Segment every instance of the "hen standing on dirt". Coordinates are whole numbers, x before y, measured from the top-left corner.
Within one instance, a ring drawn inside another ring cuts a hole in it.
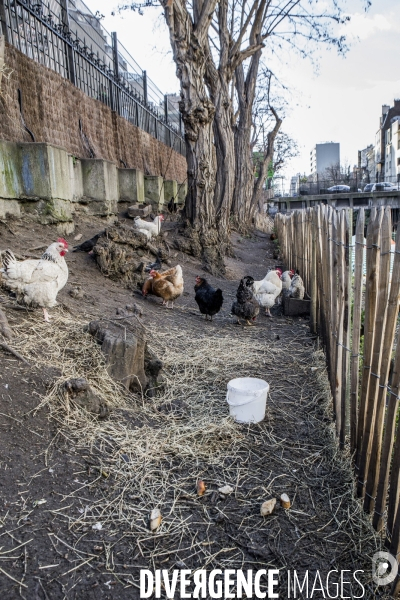
[[[206,279],[196,276],[196,283],[194,287],[196,293],[195,296],[195,300],[199,307],[200,312],[206,316],[206,321],[210,315],[211,321],[213,316],[219,312],[223,303],[222,289],[215,289],[208,283]]]
[[[144,296],[153,295],[163,298],[163,305],[165,305],[169,308],[168,304],[171,302],[171,308],[173,308],[173,302],[182,295],[184,288],[182,269],[180,264],[162,273],[153,270],[149,272],[151,277],[147,280],[145,282],[142,289],[142,293]]]
[[[241,324],[240,319],[244,319],[248,325],[252,325],[258,314],[260,309],[257,301],[254,297],[250,286],[254,280],[252,277],[247,276],[241,280],[236,295],[237,300],[233,303],[231,311],[237,318],[238,324]]]
[[[60,237],[56,242],[50,245],[39,260],[31,260],[17,261],[14,255],[10,250],[6,251],[3,257],[3,266],[2,270],[5,287],[16,293],[17,301],[32,306],[42,306],[45,322],[50,321],[47,309],[57,305],[56,297],[58,293],[65,285],[68,279],[68,268],[64,257],[68,249],[68,243]]]

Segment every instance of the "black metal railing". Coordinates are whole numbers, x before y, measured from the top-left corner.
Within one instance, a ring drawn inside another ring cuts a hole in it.
[[[110,35],[102,26],[99,17],[91,13],[82,0],[0,0],[0,24],[7,41],[30,58],[52,69],[69,80],[86,94],[104,103],[128,121],[184,155],[185,149],[181,116],[178,107],[178,98],[173,95],[164,95],[147,76],[146,71],[142,71],[135,61],[118,41],[116,32]]]

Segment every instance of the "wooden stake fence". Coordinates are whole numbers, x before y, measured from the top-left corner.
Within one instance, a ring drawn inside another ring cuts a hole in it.
[[[325,205],[319,205],[304,211],[297,211],[288,216],[279,214],[274,218],[285,266],[299,270],[311,299],[311,331],[319,335],[325,349],[337,435],[341,449],[349,445],[354,460],[357,494],[363,501],[364,510],[371,514],[374,528],[386,534],[386,545],[399,561],[400,540],[400,332],[398,338],[393,364],[392,356],[399,313],[400,277],[400,233],[397,237],[394,252],[392,248],[392,227],[390,206],[371,209],[365,241],[364,236],[366,216],[363,208],[359,208],[353,244],[353,215],[350,209],[337,210]],[[394,253],[392,275],[390,275],[391,257]],[[364,277],[363,266],[366,254],[366,273]],[[390,381],[391,363],[393,368]]]

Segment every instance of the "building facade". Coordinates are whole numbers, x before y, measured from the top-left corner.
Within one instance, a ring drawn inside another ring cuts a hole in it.
[[[375,152],[376,172],[375,181],[387,181],[395,182],[399,171],[397,167],[400,166],[397,161],[400,157],[398,143],[398,138],[400,110],[400,99],[395,99],[393,107],[386,105],[382,105],[382,114],[380,118],[380,127],[376,134]]]
[[[316,144],[310,153],[310,172],[313,177],[320,176],[326,176],[326,171],[331,168],[340,168],[340,143],[328,142],[324,143]]]

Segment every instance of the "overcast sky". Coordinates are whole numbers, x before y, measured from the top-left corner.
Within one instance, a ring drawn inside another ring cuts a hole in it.
[[[347,0],[347,11],[352,21],[342,29],[351,43],[351,48],[345,57],[338,56],[336,52],[324,50],[320,54],[318,74],[308,60],[293,56],[286,62],[273,65],[283,83],[294,90],[290,98],[291,107],[283,125],[284,130],[297,140],[301,155],[290,162],[285,172],[288,188],[290,176],[300,172],[309,172],[309,156],[312,146],[316,143],[326,141],[339,142],[341,147],[341,161],[352,165],[357,163],[357,151],[374,142],[383,103],[392,105],[394,98],[400,98],[400,0],[372,0],[372,7],[364,13],[361,0]],[[156,8],[146,10],[144,16],[126,10],[121,16],[111,16],[112,9],[119,3],[108,0],[85,0],[92,12],[99,10],[106,17],[101,21],[108,31],[117,31],[120,40],[142,68],[164,93],[179,92],[179,83],[175,75],[168,35],[160,10]]]

